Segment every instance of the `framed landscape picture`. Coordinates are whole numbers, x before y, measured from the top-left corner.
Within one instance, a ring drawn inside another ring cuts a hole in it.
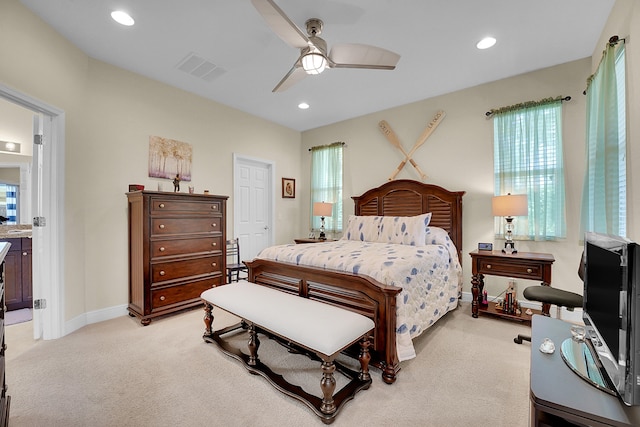
[[[285,198],[295,198],[295,179],[289,178],[282,178],[282,197]]]

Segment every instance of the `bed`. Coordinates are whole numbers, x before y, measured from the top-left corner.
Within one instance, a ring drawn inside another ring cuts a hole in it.
[[[411,339],[419,335],[447,312],[457,307],[462,284],[460,258],[462,243],[462,191],[452,192],[441,187],[410,180],[394,180],[372,189],[359,196],[352,197],[355,203],[354,217],[350,218],[343,239],[338,241],[303,245],[282,245],[265,249],[253,261],[247,261],[249,281],[285,292],[335,305],[370,317],[375,322],[371,364],[381,369],[383,382],[394,383],[402,361],[413,357]],[[398,264],[413,264],[413,271],[404,276],[426,274],[439,271],[427,253],[437,253],[452,270],[437,274],[446,278],[444,291],[437,287],[430,291],[432,296],[441,294],[434,309],[432,302],[417,303],[423,312],[432,312],[424,319],[414,321],[411,310],[417,306],[410,300],[412,292],[410,286],[385,276],[383,268],[365,270],[357,256],[372,260],[369,250],[406,261]],[[354,225],[378,221],[390,221],[392,217],[418,217],[422,219],[429,217],[426,233],[438,235],[437,244],[421,246],[392,244],[384,242],[357,241],[363,236],[353,237]],[[412,255],[408,252],[417,250],[420,255]],[[338,250],[346,251],[346,255],[338,255]],[[415,256],[422,259],[413,260]]]

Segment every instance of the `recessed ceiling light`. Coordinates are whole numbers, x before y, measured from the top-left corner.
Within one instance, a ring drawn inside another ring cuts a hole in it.
[[[305,102],[301,102],[303,103],[298,104],[298,108],[301,109],[307,109],[311,106],[307,103]]]
[[[496,43],[496,39],[492,37],[485,37],[477,43],[476,47],[479,49],[486,49],[491,47],[495,45]]]
[[[122,25],[129,26],[130,26],[134,25],[135,21],[134,20],[130,15],[123,11],[112,11],[111,16],[114,20]]]

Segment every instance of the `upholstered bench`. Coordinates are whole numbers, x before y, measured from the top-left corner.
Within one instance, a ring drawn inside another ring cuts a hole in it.
[[[242,280],[236,283],[219,286],[205,291],[200,295],[205,304],[205,341],[217,343],[225,353],[242,361],[250,372],[259,374],[266,378],[280,391],[305,403],[326,423],[332,422],[342,405],[354,397],[358,391],[368,388],[371,382],[368,366],[370,358],[369,349],[369,337],[374,327],[374,322],[365,316],[324,303],[289,294]],[[322,378],[319,384],[323,398],[308,393],[299,386],[289,383],[280,375],[275,373],[258,358],[259,343],[258,330],[274,335],[307,351],[321,359]],[[334,360],[343,350],[360,341],[360,371],[352,371]],[[216,331],[212,330],[214,306],[243,319],[241,324]],[[232,346],[224,339],[225,335],[238,332],[248,330],[248,355]],[[335,367],[351,380],[335,394],[336,383],[334,375]]]

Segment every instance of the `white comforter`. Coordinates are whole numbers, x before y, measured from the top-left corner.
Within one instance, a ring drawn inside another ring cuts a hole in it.
[[[448,312],[456,308],[462,284],[462,271],[454,245],[447,236],[444,241],[424,246],[364,242],[348,240],[311,244],[294,244],[275,246],[264,249],[257,257],[261,258],[301,265],[307,265],[367,275],[385,284],[403,288],[397,299],[397,324],[396,337],[399,361],[415,358],[415,350],[411,341]]]

